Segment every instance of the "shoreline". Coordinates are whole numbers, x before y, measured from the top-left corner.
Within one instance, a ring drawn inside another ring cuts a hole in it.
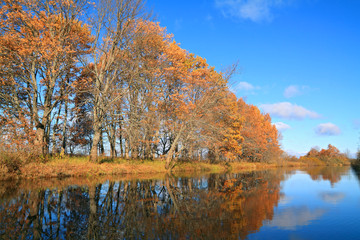
[[[112,176],[123,177],[127,175],[137,176],[144,175],[153,175],[170,173],[174,174],[189,173],[212,173],[233,172],[261,170],[289,167],[310,167],[316,165],[310,165],[303,162],[264,163],[234,162],[225,164],[223,163],[214,164],[202,162],[178,162],[174,168],[170,171],[165,169],[165,162],[158,160],[151,161],[149,160],[142,161],[138,160],[131,160],[115,159],[113,163],[106,159],[101,163],[93,163],[88,161],[86,157],[67,157],[63,159],[57,158],[52,159],[48,162],[44,163],[31,163],[21,166],[17,172],[13,173],[7,173],[3,168],[0,172],[0,181],[15,179],[61,179],[73,177],[80,177],[91,178],[103,176]]]

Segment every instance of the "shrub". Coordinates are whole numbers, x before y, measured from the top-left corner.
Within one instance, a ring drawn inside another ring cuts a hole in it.
[[[325,163],[318,158],[313,156],[302,156],[301,158],[300,156],[300,161],[301,161],[309,165],[325,165]]]
[[[7,152],[3,152],[1,153],[0,154],[0,164],[2,167],[3,169],[4,167],[6,168],[8,173],[15,173],[20,172],[20,169],[24,162],[20,155],[16,153]]]
[[[306,156],[301,157],[300,160],[309,164],[314,165],[340,165],[349,164],[350,162],[346,155],[341,153],[338,149],[330,144],[329,144],[327,149],[321,149],[320,151],[315,148],[313,148],[308,152]]]

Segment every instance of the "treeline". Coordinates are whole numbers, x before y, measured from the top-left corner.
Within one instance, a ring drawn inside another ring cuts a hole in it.
[[[150,20],[142,0],[98,0],[93,5],[84,0],[0,0],[0,131],[2,151],[15,152],[39,153],[43,156],[57,153],[66,154],[87,153],[94,162],[109,149],[111,157],[143,159],[166,158],[167,167],[173,166],[173,159],[208,159],[214,162],[243,160],[257,162],[268,161],[281,155],[278,140],[278,133],[269,116],[261,113],[257,107],[247,104],[232,93],[226,84],[237,66],[233,66],[223,72],[218,72],[202,58],[186,51],[157,23]]]
[[[319,150],[319,149],[315,147],[310,150],[305,156],[302,156],[298,159],[302,162],[306,163],[310,165],[350,165],[350,160],[346,154],[342,153],[334,146],[330,144],[329,144],[327,149],[323,149]]]

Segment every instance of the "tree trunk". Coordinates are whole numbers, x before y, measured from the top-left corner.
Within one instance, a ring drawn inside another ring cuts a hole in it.
[[[65,113],[64,117],[63,126],[62,133],[63,131],[62,138],[62,145],[61,154],[65,154],[67,153],[66,150],[66,136],[67,124],[68,108],[68,103],[66,99],[65,104]]]
[[[128,159],[129,159],[129,151],[130,153],[129,140],[127,139],[125,139],[125,150],[124,148],[125,152],[125,158]]]
[[[45,155],[48,155],[50,152],[50,137],[51,121],[49,120],[46,121],[45,135],[45,139],[44,143],[45,149]]]
[[[44,125],[43,125],[39,123],[36,127],[36,134],[35,145],[37,149],[35,150],[41,152],[44,157],[46,154],[45,137],[45,130]]]
[[[51,149],[52,154],[54,154],[58,153],[59,148],[55,146],[57,145],[56,142],[56,132],[58,129],[59,119],[61,112],[62,105],[60,104],[57,115],[56,120],[56,122],[54,126],[53,125],[53,130],[51,142],[52,142],[52,151]]]
[[[92,141],[92,147],[90,153],[90,161],[97,162],[98,158],[98,145],[100,141],[101,135],[101,128],[99,127],[99,123],[95,124],[94,125],[94,135]]]
[[[95,239],[96,233],[95,226],[96,228],[96,217],[97,207],[95,198],[96,192],[96,187],[95,185],[93,186],[89,186],[89,209],[90,211],[89,216],[88,227],[88,231],[87,235],[88,239]],[[96,147],[95,149],[97,149]]]
[[[111,138],[109,140],[111,152],[111,158],[115,158],[116,156],[115,141],[115,139]]]
[[[139,155],[138,146],[137,144],[132,144],[131,153],[131,158],[133,159],[137,159]]]
[[[123,145],[123,141],[122,137],[121,128],[120,129],[119,143],[120,147],[120,157],[123,158],[124,156]]]
[[[103,132],[101,128],[100,133],[99,148],[100,155],[103,156],[104,154],[104,145],[103,136]]]
[[[174,164],[171,164],[173,155],[175,151],[177,148],[178,142],[184,129],[185,129],[185,126],[186,125],[182,124],[180,129],[179,132],[176,137],[172,143],[171,147],[167,154],[166,161],[165,169],[166,167],[167,171],[169,168],[174,166]]]
[[[145,150],[144,156],[146,160],[152,160],[152,156],[153,156],[151,152],[152,148],[151,150],[151,140],[150,138],[146,141]]]
[[[106,131],[108,138],[108,140],[110,144],[110,150],[111,158],[115,158],[117,154],[116,149],[116,128],[117,126],[115,122],[113,123],[107,124],[107,131]]]
[[[94,131],[94,134],[92,147],[90,153],[90,160],[94,162],[96,162],[98,157],[98,144],[100,140],[100,132],[98,131]]]

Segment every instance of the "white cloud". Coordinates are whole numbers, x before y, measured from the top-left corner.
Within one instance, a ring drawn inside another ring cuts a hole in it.
[[[327,211],[324,209],[319,208],[317,209],[312,210],[305,206],[300,206],[302,207],[291,207],[282,209],[275,213],[272,220],[269,223],[265,224],[272,227],[276,227],[280,229],[293,230],[300,226],[304,226],[308,225],[314,220],[321,218]]]
[[[273,124],[276,126],[277,130],[281,132],[282,131],[284,131],[291,128],[289,125],[282,122],[277,122]]]
[[[319,114],[313,111],[311,111],[301,106],[296,105],[289,102],[279,102],[281,103],[269,104],[264,104],[260,105],[260,108],[265,112],[270,114],[271,116],[276,117],[293,120],[301,120],[307,118],[311,118],[313,119],[320,118]]]
[[[341,134],[341,131],[339,127],[332,123],[322,123],[324,124],[319,124],[315,129],[316,134],[320,135],[331,136],[337,135]]]
[[[284,96],[287,98],[290,98],[296,96],[300,94],[300,92],[297,86],[290,86],[286,88],[284,92]]]
[[[273,8],[280,7],[290,0],[215,0],[216,7],[218,7],[226,17],[230,16],[244,19],[248,19],[255,22],[267,21],[271,21],[273,17],[272,12]]]
[[[302,93],[303,95],[303,91],[309,87],[304,86],[300,86],[292,85],[290,86],[289,86],[285,89],[284,93],[284,97],[289,98],[290,98],[301,95]]]
[[[333,204],[337,204],[342,201],[345,196],[345,194],[340,192],[322,192],[324,193],[320,193],[320,197],[321,197],[323,201]]]
[[[247,82],[240,82],[235,86],[235,90],[241,90],[250,91],[255,89],[255,87],[251,84]]]

